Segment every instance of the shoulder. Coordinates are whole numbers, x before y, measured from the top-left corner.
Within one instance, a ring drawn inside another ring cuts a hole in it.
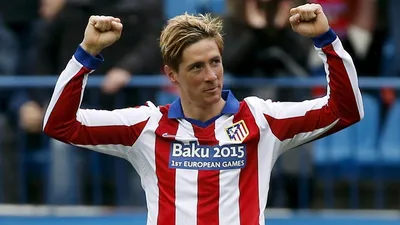
[[[264,106],[269,104],[272,103],[272,100],[270,99],[265,100],[256,96],[251,96],[244,98],[243,102],[251,107],[255,107]]]
[[[249,111],[250,112],[254,115],[258,114],[257,113],[262,111],[261,109],[265,108],[266,103],[267,105],[266,101],[258,97],[254,96],[250,96],[245,98],[241,101],[240,102],[240,110],[241,112],[245,111]]]
[[[119,110],[123,110],[128,110],[134,112],[136,113],[134,114],[140,114],[147,117],[150,117],[160,113],[165,110],[165,106],[156,106],[153,102],[149,101],[146,101],[145,104],[129,107],[122,109]],[[118,110],[114,110],[114,111],[118,111]]]
[[[256,96],[245,97],[242,104],[246,104],[249,109],[252,113],[252,114],[256,116],[267,115],[265,114],[271,115],[276,114],[277,107],[279,106],[279,102],[275,102],[270,99],[263,99]]]
[[[168,119],[168,113],[170,109],[170,104],[156,106],[153,102],[149,101],[148,101],[142,106],[139,107],[143,107],[145,111],[142,113],[145,113],[149,116],[147,117],[159,118],[156,120],[160,120],[163,117],[167,117]]]

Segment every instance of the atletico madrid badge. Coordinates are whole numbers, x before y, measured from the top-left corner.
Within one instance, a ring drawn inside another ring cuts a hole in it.
[[[240,120],[229,127],[227,128],[225,128],[225,130],[230,140],[236,142],[241,142],[248,136],[249,132],[244,120]]]

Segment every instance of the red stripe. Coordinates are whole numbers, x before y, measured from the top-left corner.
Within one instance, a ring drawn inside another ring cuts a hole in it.
[[[79,107],[82,89],[82,85],[84,77],[84,75],[90,72],[89,70],[83,67],[78,72],[67,84],[64,88],[51,113],[45,125],[44,132],[50,136],[54,138],[58,139],[62,141],[68,141],[70,134],[76,129],[75,127],[80,124],[76,120],[76,113]],[[73,128],[73,130],[70,129]]]
[[[329,104],[333,110],[334,109],[336,114],[340,115],[340,117],[344,124],[348,125],[356,122],[360,120],[360,116],[356,100],[351,83],[344,64],[343,59],[338,56],[333,47],[333,45],[328,45],[322,49],[327,56],[327,60],[329,72],[330,81],[329,85],[331,90]]]
[[[85,145],[93,145],[112,144],[117,145],[132,146],[140,135],[147,123],[148,119],[135,125],[127,126],[122,125],[120,126],[101,126],[91,127],[82,125],[74,132],[70,138],[70,142],[74,144]]]
[[[264,115],[267,120],[272,132],[278,139],[282,141],[286,139],[292,138],[299,133],[308,132],[321,128],[326,127],[334,122],[337,118],[337,116],[333,114],[329,107],[327,105],[320,108],[322,109],[312,110],[308,111],[304,116],[293,117],[289,118],[278,119],[266,114]]]
[[[334,50],[333,45],[329,45],[323,48],[323,50],[327,57],[330,81],[329,83],[330,89],[330,95],[328,103],[320,109],[310,110],[303,116],[279,119],[273,117],[269,115],[264,115],[267,120],[272,131],[277,138],[281,141],[292,138],[297,134],[302,133],[309,132],[329,126],[331,124],[339,118],[340,118],[339,122],[331,129],[322,136],[320,138],[338,131],[360,120],[359,113],[354,93],[345,67],[342,60]]]
[[[155,152],[156,174],[158,181],[159,195],[159,199],[157,225],[175,225],[176,219],[175,201],[176,197],[175,194],[175,190],[176,170],[169,168],[170,147],[171,143],[169,139],[161,137],[163,133],[167,133],[171,135],[176,135],[179,124],[178,121],[168,119],[168,115],[167,108],[163,107],[162,106],[161,111],[163,115],[156,130]]]
[[[82,145],[121,144],[119,145],[130,146],[134,144],[147,123],[148,120],[130,126],[120,125],[101,126],[91,127],[83,125],[78,121],[76,119],[76,113],[80,105],[81,92],[83,91],[82,86],[84,75],[91,71],[85,68],[81,68],[79,72],[67,83],[55,105],[45,126],[45,133],[52,137],[65,142]]]
[[[247,104],[243,102],[241,104],[240,111],[234,117],[233,124],[243,119],[248,129],[249,134],[243,142],[246,146],[246,152],[247,156],[246,161],[246,166],[241,170],[239,180],[239,188],[240,194],[239,198],[240,218],[240,225],[259,225],[260,210],[259,207],[259,197],[258,164],[258,145],[260,137],[259,129],[251,112]]]
[[[197,225],[219,225],[219,193],[220,187],[219,176],[220,172],[212,170],[199,170],[198,175],[198,194],[197,217]],[[215,122],[207,128],[201,128],[193,125],[194,133],[195,137],[197,138],[200,145],[207,145],[211,146],[220,144],[215,137]]]

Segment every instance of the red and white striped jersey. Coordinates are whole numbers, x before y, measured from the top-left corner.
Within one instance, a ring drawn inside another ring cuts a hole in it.
[[[148,212],[147,225],[261,225],[265,224],[264,211],[266,207],[271,170],[278,156],[285,151],[342,129],[360,120],[364,115],[361,95],[358,86],[356,71],[351,58],[332,30],[318,38],[314,40],[327,72],[328,89],[326,97],[300,102],[275,102],[254,97],[248,97],[240,102],[228,91],[224,91],[222,97],[227,101],[222,114],[208,124],[200,124],[184,118],[179,100],[167,106],[156,106],[150,102],[143,106],[110,111],[81,109],[80,106],[88,76],[102,60],[101,56],[93,57],[79,48],[59,77],[50,103],[45,116],[44,125],[45,134],[64,142],[123,158],[129,161],[139,174],[146,194]]]

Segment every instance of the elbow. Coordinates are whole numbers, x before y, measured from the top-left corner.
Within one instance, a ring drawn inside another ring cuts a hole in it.
[[[357,118],[349,121],[349,125],[353,125],[360,122],[363,118],[363,116],[362,118],[361,116]]]
[[[42,129],[43,133],[50,137],[54,138],[55,134],[56,136],[57,125],[53,122],[55,122],[53,118],[51,117],[45,117],[43,122],[43,126]]]
[[[354,116],[350,116],[342,119],[344,120],[346,125],[349,126],[353,125],[361,121],[364,117],[364,112],[362,111],[357,111],[353,114],[352,115]]]
[[[48,122],[47,120],[46,122],[46,118],[43,122],[42,131],[43,133],[49,136],[51,136],[51,129],[49,129]]]
[[[53,137],[54,135],[54,133],[52,129],[47,126],[46,123],[43,127],[43,129],[42,129],[44,134],[46,134],[48,136]]]
[[[345,122],[346,125],[349,126],[357,123],[361,121],[364,117],[364,108],[363,104],[355,104],[351,105],[347,105],[343,107],[342,107],[337,111],[340,119]]]
[[[48,123],[43,126],[43,133],[52,138],[58,140],[62,142],[67,143],[70,141],[71,137],[70,132],[67,131],[72,129],[71,128],[62,126],[58,126],[54,124],[50,123]]]
[[[52,138],[59,140],[59,136],[57,131],[58,130],[54,128],[54,127],[49,124],[45,124],[43,127],[43,133]]]

